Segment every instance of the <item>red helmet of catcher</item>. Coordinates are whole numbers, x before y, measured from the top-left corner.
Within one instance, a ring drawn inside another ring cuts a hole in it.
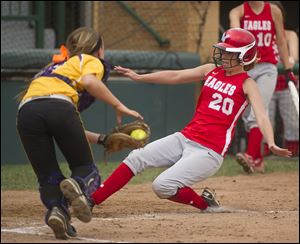
[[[214,49],[213,59],[216,65],[221,65],[223,59],[222,56],[222,51],[227,51],[225,52],[233,53],[232,57],[230,61],[234,60],[233,56],[237,56],[233,54],[238,54],[236,59],[238,60],[238,64],[230,67],[234,67],[241,64],[246,65],[252,64],[256,60],[257,56],[257,47],[255,38],[253,34],[246,30],[239,28],[233,28],[228,30],[222,35],[221,42],[217,43],[218,44],[213,45]]]

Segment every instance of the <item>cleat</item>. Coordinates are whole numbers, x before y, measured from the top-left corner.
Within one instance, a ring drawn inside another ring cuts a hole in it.
[[[236,156],[236,161],[242,166],[244,171],[248,174],[252,174],[254,173],[253,164],[253,160],[251,156],[246,153],[237,153]]]
[[[208,206],[213,208],[220,207],[220,204],[218,200],[216,200],[216,195],[214,191],[215,190],[212,190],[206,187],[203,191],[201,195],[202,199],[203,197],[206,202],[207,202]]]
[[[58,207],[53,207],[52,210],[49,210],[46,216],[46,224],[51,228],[54,233],[56,239],[61,239],[65,240],[69,238],[70,237],[76,237],[77,235],[75,228],[70,224],[70,219],[65,212]]]
[[[81,221],[86,223],[91,221],[92,217],[92,204],[90,200],[84,194],[76,180],[70,178],[63,180],[60,184],[60,188],[63,193],[64,197],[66,197],[69,201],[73,210],[74,215]]]

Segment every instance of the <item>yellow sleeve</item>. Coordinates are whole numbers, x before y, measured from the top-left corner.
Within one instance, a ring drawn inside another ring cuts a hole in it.
[[[82,54],[82,58],[81,76],[82,77],[87,74],[92,74],[96,76],[99,80],[102,80],[104,73],[104,67],[100,60],[98,58],[88,55]]]

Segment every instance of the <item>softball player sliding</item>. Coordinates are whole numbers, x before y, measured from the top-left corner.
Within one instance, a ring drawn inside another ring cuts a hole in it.
[[[277,77],[277,69],[276,65],[278,61],[274,52],[274,47],[273,43],[277,43],[278,48],[282,62],[286,70],[286,74],[290,77],[295,77],[290,73],[293,66],[289,61],[289,56],[286,41],[284,37],[283,18],[280,9],[276,6],[267,2],[261,1],[248,1],[250,2],[245,2],[230,11],[230,27],[240,27],[252,33],[256,37],[259,58],[258,63],[249,73],[250,77],[256,81],[259,91],[263,99],[263,104],[266,111],[267,111],[276,85]],[[245,112],[243,118],[248,136],[248,143],[246,152],[237,154],[236,158],[239,163],[247,173],[264,172],[264,165],[261,147],[263,139],[263,135],[258,126],[258,122],[254,112],[253,107],[249,107]]]
[[[234,128],[238,119],[250,101],[256,115],[260,127],[272,152],[281,156],[289,157],[292,153],[275,145],[272,127],[264,109],[263,102],[255,82],[244,70],[252,67],[256,60],[256,44],[254,36],[248,31],[238,28],[233,28],[224,33],[222,41],[214,46],[214,57],[215,65],[207,64],[191,69],[176,71],[163,71],[150,74],[139,75],[129,69],[117,66],[116,70],[128,77],[139,82],[144,82],[164,84],[176,84],[191,83],[198,80],[205,80],[194,116],[187,126],[180,131],[151,143],[141,149],[133,150],[128,156],[112,174],[91,196],[89,200],[95,204],[100,204],[115,192],[121,189],[135,175],[150,167],[169,167],[154,180],[153,189],[159,198],[167,199],[176,202],[191,205],[204,211],[209,207],[218,207],[219,203],[212,190],[206,189],[199,196],[191,187],[192,185],[214,175],[221,166],[225,155],[233,138]],[[70,201],[76,213],[85,214],[91,209],[89,204],[72,204],[78,197],[82,197],[82,193],[76,182],[72,179],[67,179],[61,182],[61,188],[64,194]]]

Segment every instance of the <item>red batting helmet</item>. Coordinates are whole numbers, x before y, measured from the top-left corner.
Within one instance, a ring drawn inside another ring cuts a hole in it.
[[[254,35],[248,31],[240,28],[234,28],[227,30],[223,35],[220,42],[214,45],[215,49],[219,49],[227,52],[238,53],[239,53],[238,58],[239,62],[245,65],[249,65],[250,64],[256,60],[257,53],[257,49],[256,42]],[[220,59],[218,60],[219,62],[222,57],[217,58],[215,54],[217,53],[215,51],[214,53],[214,59],[216,63],[216,59]]]

